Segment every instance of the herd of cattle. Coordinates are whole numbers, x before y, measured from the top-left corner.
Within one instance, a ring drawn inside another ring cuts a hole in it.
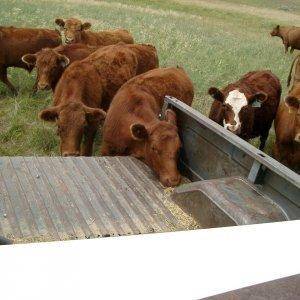
[[[16,90],[7,77],[7,67],[19,67],[30,71],[36,67],[37,77],[34,90],[53,89],[53,105],[41,111],[38,116],[43,120],[56,123],[59,137],[61,156],[92,156],[94,140],[99,128],[102,124],[102,140],[101,151],[102,155],[130,155],[140,159],[150,166],[157,175],[164,186],[177,186],[180,182],[180,175],[177,166],[177,158],[181,144],[178,132],[175,112],[169,108],[164,115],[164,120],[160,118],[165,94],[176,97],[188,105],[192,104],[194,93],[193,84],[186,72],[180,67],[160,68],[156,49],[153,45],[135,44],[132,35],[125,29],[96,32],[88,30],[92,25],[73,18],[65,21],[59,18],[55,21],[61,30],[34,29],[7,27],[0,27],[0,78],[14,94]],[[288,97],[280,104],[282,87],[279,80],[271,71],[257,71],[249,72],[240,79],[220,90],[214,86],[209,89],[209,94],[214,98],[209,117],[219,124],[245,140],[260,137],[260,150],[264,148],[273,120],[275,119],[276,142],[274,148],[275,158],[288,166],[297,170],[300,166],[300,63],[295,59],[295,74],[289,76],[289,82],[293,79]],[[277,26],[270,35],[279,35],[283,40],[286,48],[300,49],[300,34],[296,40],[293,31]]]

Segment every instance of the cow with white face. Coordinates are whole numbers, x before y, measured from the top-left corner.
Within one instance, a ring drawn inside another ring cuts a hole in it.
[[[278,78],[269,71],[255,71],[246,74],[238,81],[229,85],[221,90],[211,86],[208,92],[215,100],[212,105],[209,117],[216,122],[228,130],[246,140],[260,136],[260,149],[263,150],[268,136],[269,130],[275,117],[281,94],[281,86]]]

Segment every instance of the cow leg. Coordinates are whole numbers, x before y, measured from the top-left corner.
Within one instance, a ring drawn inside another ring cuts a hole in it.
[[[101,147],[101,156],[112,156],[112,153],[108,144],[106,144],[103,140]]]
[[[267,133],[260,136],[260,143],[259,150],[263,151],[268,137],[268,131]]]
[[[15,96],[17,94],[17,90],[16,89],[8,79],[7,76],[7,68],[4,66],[0,66],[0,79],[3,83],[7,85],[7,86],[11,91]]]
[[[94,141],[97,131],[97,127],[87,127],[85,130],[84,134],[84,138],[83,143],[81,147],[81,156],[92,156],[93,152],[93,145]]]

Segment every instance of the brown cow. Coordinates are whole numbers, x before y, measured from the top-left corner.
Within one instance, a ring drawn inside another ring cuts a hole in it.
[[[300,172],[300,84],[298,84],[293,90],[280,105],[276,116],[275,123],[276,141],[274,147],[274,155],[276,159],[291,168],[299,172]]]
[[[282,26],[278,25],[271,31],[270,35],[273,36],[277,36],[281,38],[283,42],[285,49],[285,53],[287,53],[289,48],[290,47],[291,47],[290,51],[291,53],[296,49],[300,50],[300,27],[292,26]]]
[[[287,81],[287,85],[289,88],[289,92],[291,92],[291,91],[295,85],[300,84],[300,55],[297,55],[292,63],[288,77]]]
[[[97,50],[97,47],[93,47],[83,44],[71,44],[67,45],[61,45],[55,48],[45,48],[34,54],[26,54],[21,59],[31,67],[37,67],[37,85],[38,89],[43,90],[47,90],[51,88],[53,92],[59,79],[67,66],[75,61],[84,59],[93,52]]]
[[[177,160],[181,143],[179,138],[176,121],[176,114],[171,110],[167,110],[165,115],[165,120],[160,120],[159,117],[164,101],[164,96],[169,95],[175,97],[186,103],[187,105],[191,105],[194,94],[193,84],[183,69],[179,68],[159,68],[135,77],[122,86],[122,87],[115,96],[108,111],[103,130],[103,138],[102,155],[130,155],[142,160],[153,169],[158,176],[161,183],[165,186],[177,186],[180,182],[180,175],[177,168]]]
[[[92,155],[93,141],[101,120],[105,117],[105,113],[99,107],[107,109],[111,100],[119,88],[128,80],[137,74],[139,65],[143,65],[145,69],[148,61],[148,70],[157,67],[157,54],[154,47],[145,45],[128,45],[124,44],[107,46],[99,49],[81,61],[76,61],[65,70],[56,87],[54,94],[54,106],[44,110],[40,113],[40,118],[47,121],[57,121],[61,154],[65,156],[77,156],[80,152],[80,146],[82,142],[81,155]],[[144,58],[141,54],[141,48],[145,53]]]
[[[91,26],[89,22],[83,23],[79,20],[74,18],[70,18],[65,21],[61,19],[56,19],[55,23],[60,26],[60,29],[63,33],[65,37],[65,43],[69,44],[70,43],[82,43],[94,46],[104,46],[109,45],[116,44],[120,42],[123,42],[127,44],[133,44],[134,42],[132,35],[126,30],[122,29],[113,30],[107,31],[93,32],[88,30]]]
[[[207,92],[215,99],[208,117],[240,137],[247,140],[260,136],[260,145],[259,149],[263,150],[273,121],[275,117],[280,100],[281,92],[281,85],[279,80],[271,71],[256,71],[248,73],[236,82],[230,84],[220,91],[220,90],[212,86]]]
[[[32,66],[29,66],[25,63],[21,59],[24,54],[29,53],[34,53],[40,50],[45,47],[55,47],[61,44],[61,38],[59,32],[54,30],[40,29],[19,28],[11,27],[0,27],[0,80],[7,85],[10,90],[15,94],[17,93],[16,89],[8,79],[7,76],[7,67],[18,67],[30,71],[32,70]]]

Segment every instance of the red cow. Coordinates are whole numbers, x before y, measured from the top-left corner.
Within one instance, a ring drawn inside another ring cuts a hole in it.
[[[102,155],[130,155],[139,158],[151,167],[158,176],[161,182],[165,186],[177,186],[180,182],[180,176],[177,166],[177,160],[181,144],[178,133],[175,113],[170,109],[166,111],[165,121],[158,118],[164,102],[164,96],[169,95],[177,98],[191,106],[194,94],[193,84],[183,69],[179,68],[158,68],[133,78],[126,83],[122,87],[115,96],[108,111],[103,130],[103,138]]]
[[[107,31],[93,32],[88,30],[91,26],[89,22],[83,23],[79,20],[74,18],[72,18],[65,21],[61,19],[56,19],[55,22],[59,26],[65,37],[65,41],[67,44],[72,43],[82,43],[94,46],[104,46],[109,45],[116,44],[120,42],[123,42],[127,44],[133,44],[134,42],[132,35],[128,31],[123,29],[111,30]]]
[[[99,108],[107,109],[111,100],[117,91],[124,83],[137,74],[140,65],[147,66],[149,70],[158,66],[154,64],[157,54],[154,47],[145,45],[129,45],[124,44],[108,46],[99,49],[81,61],[76,61],[66,69],[59,81],[54,92],[54,106],[44,110],[40,114],[40,118],[47,121],[56,121],[60,138],[60,150],[62,155],[67,156],[76,156],[80,154],[88,156],[92,154],[94,138],[100,123],[105,118],[105,112]],[[142,48],[146,56],[141,55],[142,53]]]
[[[274,155],[276,159],[291,168],[299,172],[300,170],[300,84],[297,84],[294,88],[282,103],[279,107],[275,121],[276,141],[274,147]]]
[[[17,67],[22,68],[26,70],[31,71],[33,67],[28,65],[22,61],[22,56],[27,53],[34,53],[46,47],[55,47],[61,44],[61,38],[59,32],[54,30],[40,29],[19,28],[11,27],[0,27],[0,80],[7,85],[10,90],[16,94],[17,92],[15,88],[12,84],[7,77],[7,67]]]
[[[27,54],[22,57],[22,60],[30,67],[37,67],[37,88],[41,90],[47,90],[51,88],[53,93],[57,83],[67,66],[75,61],[84,59],[93,52],[97,50],[97,47],[93,47],[83,44],[71,44],[67,45],[61,45],[55,48],[45,48],[34,54]]]

